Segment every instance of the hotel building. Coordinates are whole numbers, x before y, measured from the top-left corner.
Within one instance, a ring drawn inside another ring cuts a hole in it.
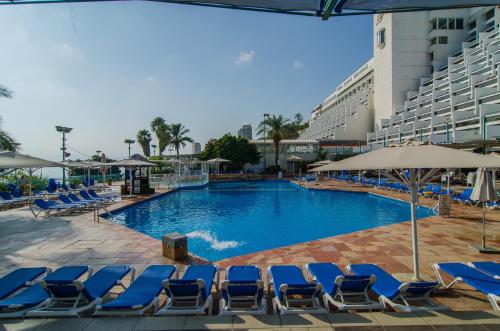
[[[480,139],[492,139],[500,136],[500,95],[499,88],[500,38],[499,33],[500,7],[484,7],[482,8],[429,11],[378,15],[374,17],[374,45],[373,58],[337,87],[334,92],[312,111],[309,128],[302,133],[300,138],[322,140],[364,139],[369,149],[381,147],[411,138],[436,143],[460,143]]]

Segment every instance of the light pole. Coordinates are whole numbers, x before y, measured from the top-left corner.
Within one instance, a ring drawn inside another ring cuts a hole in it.
[[[70,133],[72,130],[72,128],[60,126],[56,126],[56,131],[62,133],[62,149],[61,147],[62,153],[62,160],[65,161],[66,157],[66,156],[70,156],[70,153],[66,153],[66,143],[65,145],[66,139],[66,134]],[[66,178],[65,171],[65,167],[63,167],[63,184],[66,184]]]
[[[131,139],[125,139],[124,142],[126,144],[128,144],[128,155],[129,159],[131,155],[131,144],[134,144],[135,142],[135,140]]]
[[[264,118],[263,124],[264,134],[264,145],[263,149],[264,161],[264,172],[266,171],[267,165],[267,159],[266,148],[267,150],[266,141],[267,134],[266,129],[266,120],[270,115],[267,113],[265,113],[263,114]]]
[[[153,149],[153,156],[156,156],[155,153],[157,146],[156,144],[152,144],[151,146]]]

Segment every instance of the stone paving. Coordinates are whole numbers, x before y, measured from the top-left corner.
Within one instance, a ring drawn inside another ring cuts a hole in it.
[[[271,329],[358,330],[398,330],[404,326],[413,326],[408,330],[445,330],[442,326],[449,325],[454,330],[500,330],[499,314],[490,312],[491,308],[484,296],[465,286],[459,285],[454,291],[439,291],[435,297],[436,301],[452,308],[454,312],[426,315],[390,313],[332,314],[315,316],[283,317],[269,315],[258,319],[250,317],[190,317],[97,319],[9,321],[0,326],[0,330],[153,330],[190,329]],[[133,264],[139,274],[147,264],[171,264],[175,262],[161,256],[161,242],[138,232],[102,219],[100,223],[94,222],[92,214],[63,217],[34,218],[26,207],[0,213],[0,275],[19,266],[47,265],[54,268],[67,264],[89,264],[97,268],[109,264]],[[225,267],[232,264],[257,264],[264,270],[270,265],[292,263],[301,265],[316,261],[326,261],[338,263],[342,267],[350,263],[369,262],[377,263],[402,279],[408,276],[412,267],[411,231],[409,222],[396,224],[232,258],[217,262],[219,266]],[[454,204],[451,217],[430,217],[419,221],[420,249],[423,278],[432,278],[431,263],[443,261],[500,260],[499,255],[486,255],[477,253],[469,247],[480,242],[480,230],[481,208],[461,206]],[[332,181],[310,186],[316,188],[367,191],[407,200],[407,195]],[[500,211],[488,211],[488,241],[492,247],[500,248]],[[202,259],[191,255],[187,260],[175,263],[180,267],[193,263],[207,263]],[[143,198],[134,197],[125,199],[112,208],[119,208],[134,203],[140,202]],[[435,201],[421,198],[422,205],[431,206]]]

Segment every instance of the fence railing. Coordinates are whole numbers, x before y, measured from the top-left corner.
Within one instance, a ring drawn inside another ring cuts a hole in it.
[[[208,174],[182,175],[152,174],[154,175],[150,175],[150,186],[155,188],[162,189],[169,189],[183,187],[190,187],[199,186],[203,185],[208,184],[209,180]]]

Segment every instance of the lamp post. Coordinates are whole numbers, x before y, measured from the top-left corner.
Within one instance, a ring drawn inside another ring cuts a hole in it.
[[[151,146],[153,149],[153,156],[156,156],[155,153],[157,146],[156,144],[152,144]]]
[[[60,126],[56,126],[56,131],[62,133],[62,149],[61,147],[62,153],[62,160],[65,161],[66,157],[71,155],[68,153],[66,153],[66,143],[65,145],[66,139],[66,134],[70,133],[72,130],[72,128]],[[65,167],[63,167],[63,184],[66,184],[66,178],[65,171]]]
[[[131,155],[131,144],[134,144],[135,142],[135,140],[131,139],[125,139],[124,142],[126,144],[128,144],[128,156],[130,159]]]
[[[267,148],[266,141],[267,136],[266,127],[266,119],[269,118],[270,115],[268,113],[264,113],[263,115],[264,119],[263,123],[264,135],[264,145],[263,149],[264,161],[264,172],[266,171],[267,165],[267,156],[266,152]]]

